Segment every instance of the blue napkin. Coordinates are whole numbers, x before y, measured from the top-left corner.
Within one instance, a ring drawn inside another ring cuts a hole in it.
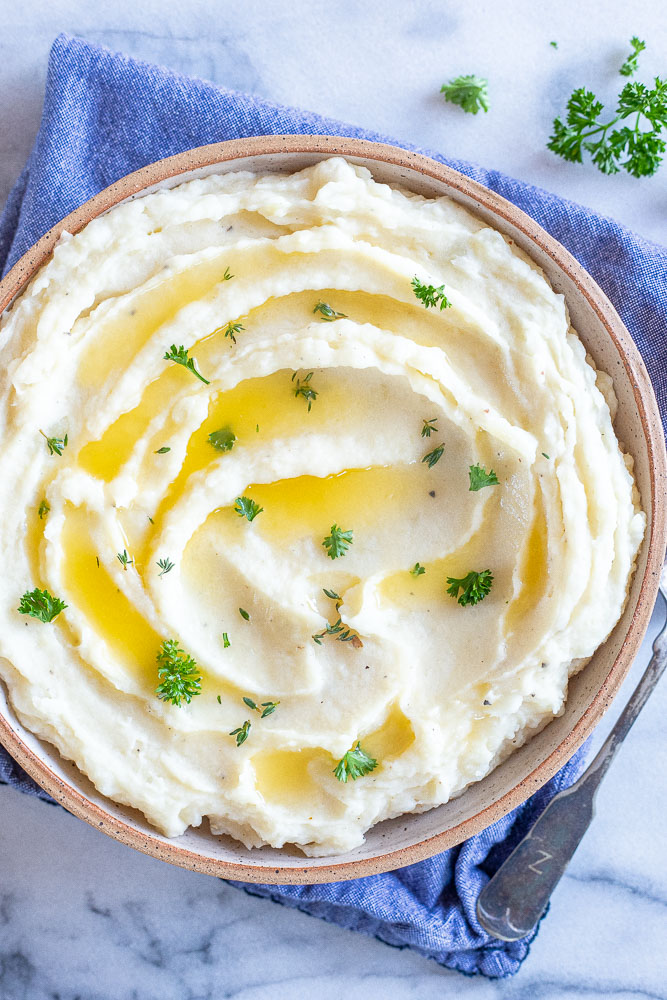
[[[43,117],[35,146],[0,218],[0,269],[4,272],[52,225],[108,184],[147,163],[198,145],[245,136],[278,133],[312,133],[350,136],[391,142],[395,140],[296,109],[283,107],[133,60],[62,34],[51,49]],[[525,804],[471,840],[436,857],[393,872],[352,881],[312,886],[285,886],[231,884],[400,947],[410,947],[448,967],[467,973],[504,978],[518,971],[536,932],[513,944],[490,937],[477,922],[474,905],[483,886],[559,789],[571,785],[582,767],[581,752]],[[576,256],[609,295],[642,350],[665,415],[667,408],[667,343],[664,320],[667,285],[667,249],[637,237],[620,225],[575,204],[504,175],[428,151],[430,155],[492,188],[525,210]],[[48,798],[0,747],[0,781]]]

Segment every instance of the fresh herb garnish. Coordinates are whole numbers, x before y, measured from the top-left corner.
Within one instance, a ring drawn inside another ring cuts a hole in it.
[[[171,361],[184,367],[197,377],[201,381],[205,384],[211,384],[197,369],[194,358],[188,358],[188,352],[183,345],[177,347],[173,343],[164,356],[163,360]]]
[[[247,740],[251,726],[250,720],[246,720],[241,727],[238,727],[228,734],[236,737],[236,746],[239,747]]]
[[[226,269],[222,277],[222,280],[230,280],[235,276],[230,273],[229,267],[226,267]]]
[[[50,454],[54,455],[62,456],[63,450],[68,444],[68,434],[66,433],[63,438],[49,437],[40,430],[40,434],[44,437]]]
[[[318,391],[314,390],[309,383],[314,373],[311,371],[301,380],[297,379],[294,389],[294,396],[297,397],[301,396],[308,401],[308,413],[311,409],[312,403],[318,397]],[[294,382],[297,373],[292,374],[292,381]]]
[[[161,576],[165,574],[170,572],[171,569],[173,569],[175,564],[168,558],[161,559],[156,562],[161,571],[158,575]]]
[[[416,275],[412,280],[411,283],[415,296],[422,302],[425,308],[437,307],[439,305],[441,311],[452,306],[444,291],[444,284],[438,287],[428,284],[422,283]]]
[[[41,520],[44,517],[50,512],[50,508],[46,500],[47,499],[43,499],[40,504],[38,510],[38,515]]]
[[[224,632],[222,637],[223,639],[223,648],[229,648],[231,645],[231,643],[228,636],[228,633]]]
[[[237,438],[230,428],[222,428],[212,432],[208,436],[208,440],[211,445],[218,450],[225,452],[231,451]]]
[[[428,420],[426,419],[423,420],[423,425],[421,431],[421,437],[430,437],[432,433],[437,433],[437,429],[436,425],[437,421],[437,418],[432,418]]]
[[[425,574],[426,570],[418,561],[410,571],[411,575],[415,577]]]
[[[225,338],[229,337],[232,342],[236,345],[236,334],[237,334],[245,330],[245,327],[240,323],[229,322],[224,331],[224,336]]]
[[[163,641],[156,658],[158,663],[158,677],[161,682],[156,689],[156,693],[161,700],[170,702],[179,708],[182,700],[189,704],[192,698],[201,693],[201,677],[195,660],[182,649],[176,640],[168,639]]]
[[[474,492],[488,486],[499,485],[499,482],[493,469],[487,473],[485,469],[478,464],[469,466],[469,481],[470,479],[469,491]]]
[[[272,714],[280,703],[280,701],[272,702],[266,702],[259,705],[252,699],[248,697],[243,697],[243,702],[251,709],[259,713],[262,719]]]
[[[348,548],[353,542],[353,530],[344,530],[333,524],[330,530],[330,535],[325,537],[322,544],[327,550],[328,556],[332,559],[344,556]]]
[[[631,76],[638,70],[638,56],[646,47],[646,43],[638,38],[637,36],[633,36],[630,41],[632,51],[623,63],[619,70],[620,74],[627,77]]]
[[[635,177],[655,175],[662,160],[666,145],[660,134],[667,126],[667,81],[656,77],[653,90],[638,82],[628,82],[623,88],[618,98],[615,116],[605,124],[598,119],[605,108],[592,92],[584,88],[577,88],[568,99],[566,122],[556,117],[547,147],[558,155],[571,162],[583,162],[583,150],[590,152],[593,163],[605,174],[615,174],[622,168]],[[614,129],[615,124],[631,117],[635,124]],[[649,128],[640,127],[643,119]]]
[[[19,613],[28,615],[46,623],[53,621],[68,605],[58,598],[52,596],[46,589],[42,591],[36,588],[31,591],[27,591],[22,595],[18,609]]]
[[[335,636],[337,641],[350,642],[358,649],[363,644],[357,633],[342,623],[339,617],[335,624],[327,624],[325,630],[318,634],[311,636],[318,646],[322,644],[322,639],[326,636]]]
[[[323,591],[326,596],[331,599],[338,602],[342,601],[341,596],[332,590],[328,590],[325,588],[323,588]]]
[[[153,453],[156,454],[165,454],[169,452],[170,452],[171,448],[168,446],[162,446]]]
[[[244,609],[239,607],[239,612],[241,616],[244,620],[249,621],[250,619],[250,614]]]
[[[544,459],[550,460],[550,456],[546,453],[542,452],[542,456],[546,458]]]
[[[251,523],[256,516],[265,509],[261,507],[252,499],[244,496],[236,498],[234,505],[234,511],[241,517],[245,517]]]
[[[329,304],[319,300],[313,310],[313,313],[319,313],[322,320],[329,322],[333,321],[339,318],[347,318],[347,314],[335,311]]]
[[[336,766],[333,772],[337,779],[346,784],[348,777],[353,780],[366,775],[375,769],[378,765],[378,761],[365,752],[358,741],[355,747],[351,750],[346,752]]]
[[[117,553],[117,558],[123,567],[126,572],[128,565],[133,565],[133,560],[129,556],[125,548],[122,553]]]
[[[460,605],[464,606],[477,604],[489,594],[494,579],[489,569],[479,572],[471,571],[464,577],[459,579],[451,577],[447,578],[448,587],[446,592],[457,599]],[[461,589],[461,596],[457,595]]]
[[[481,110],[488,113],[489,107],[488,80],[473,74],[459,76],[442,85],[441,90],[448,102],[458,105],[466,112],[476,114]]]
[[[216,699],[218,704],[220,704],[221,706],[222,702],[221,696],[222,695],[218,694]]]
[[[440,459],[444,452],[444,444],[441,444],[432,451],[426,454],[422,459],[422,463],[426,463],[430,470]]]
[[[550,41],[550,46],[555,49],[558,49],[558,42],[556,41]]]

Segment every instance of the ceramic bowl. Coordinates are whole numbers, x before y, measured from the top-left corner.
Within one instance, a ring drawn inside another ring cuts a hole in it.
[[[369,168],[375,179],[431,197],[446,194],[514,241],[542,267],[556,292],[564,294],[573,324],[597,366],[612,376],[619,404],[615,424],[617,435],[634,458],[636,478],[649,523],[626,609],[615,629],[582,672],[572,679],[564,713],[488,775],[444,806],[382,822],[368,832],[364,845],[342,856],[308,859],[295,849],[247,849],[230,837],[212,835],[206,823],[176,839],[167,839],[150,827],[140,813],[102,797],[76,767],[19,724],[0,683],[0,740],[24,769],[66,809],[124,844],[182,867],[228,878],[268,883],[313,883],[367,876],[416,862],[465,840],[516,807],[559,770],[592,731],[617,692],[640,645],[654,604],[665,544],[666,464],[660,417],[648,376],[636,347],[610,302],[576,260],[528,216],[493,192],[457,172],[426,157],[384,144],[326,136],[262,136],[200,147],[150,165],[117,181],[56,225],[17,263],[0,284],[0,311],[7,307],[49,256],[62,231],[73,233],[120,202],[206,174],[239,170],[293,172],[336,154]]]

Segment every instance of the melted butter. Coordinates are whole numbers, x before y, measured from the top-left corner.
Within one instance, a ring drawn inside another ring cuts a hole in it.
[[[309,764],[326,760],[327,767],[333,770],[334,765],[333,758],[322,749],[306,749],[298,751],[283,750],[259,752],[253,756],[252,762],[255,772],[255,787],[265,800],[292,806],[304,805],[311,810],[322,797],[322,791],[309,773]]]
[[[508,635],[515,630],[518,624],[533,610],[544,594],[548,578],[548,554],[546,521],[543,509],[539,507],[532,524],[521,558],[519,577],[520,581],[520,591],[508,609],[505,621],[505,634]]]
[[[142,680],[153,689],[157,683],[156,656],[162,640],[118,587],[101,560],[98,568],[96,550],[91,537],[92,517],[83,510],[67,505],[66,518],[62,534],[64,595],[68,602],[85,616],[88,624],[105,643],[127,672]]]
[[[381,764],[386,761],[401,755],[415,741],[415,735],[411,723],[399,707],[395,704],[391,709],[384,724],[377,730],[361,738],[361,747]]]

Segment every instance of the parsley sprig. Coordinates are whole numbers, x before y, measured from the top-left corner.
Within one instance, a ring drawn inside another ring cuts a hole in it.
[[[253,499],[245,496],[241,496],[236,498],[234,505],[234,510],[240,517],[244,517],[251,523],[257,515],[261,513],[264,509],[257,504]]]
[[[313,313],[319,313],[322,320],[327,322],[331,322],[339,318],[347,318],[347,314],[335,311],[329,304],[319,300],[313,310]]]
[[[63,438],[53,437],[49,437],[40,430],[40,434],[45,438],[49,454],[53,455],[62,456],[64,448],[68,446],[68,434],[66,433]]]
[[[370,756],[361,746],[358,740],[356,746],[351,750],[347,751],[337,764],[333,772],[337,779],[345,784],[349,778],[354,780],[371,772],[378,766],[378,761]]]
[[[415,577],[425,574],[426,570],[424,566],[423,566],[417,561],[414,566],[410,571],[411,575]]]
[[[296,385],[294,388],[294,396],[298,398],[300,396],[307,400],[308,404],[308,412],[310,412],[313,400],[314,402],[318,395],[318,391],[312,388],[310,381],[313,376],[314,372],[310,371],[302,380],[296,378],[297,373],[295,371],[292,376],[292,382],[296,381]]]
[[[646,43],[638,38],[637,36],[633,36],[630,41],[632,51],[627,57],[620,68],[619,73],[624,76],[629,77],[633,75],[638,70],[638,56],[646,47]]]
[[[500,485],[494,470],[490,470],[487,474],[486,469],[478,464],[469,466],[469,481],[470,479],[469,491],[474,492],[478,491],[488,486]]]
[[[206,385],[211,383],[197,370],[195,360],[188,356],[188,350],[182,345],[178,347],[173,343],[170,348],[164,355],[164,360],[171,361],[184,367],[197,377],[201,381]]]
[[[31,591],[27,591],[22,595],[18,609],[19,613],[28,615],[46,623],[53,621],[68,605],[60,599],[51,595],[48,590],[35,589]]]
[[[489,107],[488,80],[473,74],[459,76],[442,85],[441,90],[448,102],[458,105],[467,113],[477,114],[480,109],[488,113]]]
[[[444,291],[444,284],[435,288],[435,285],[422,283],[416,275],[412,280],[411,283],[415,296],[422,302],[425,308],[437,307],[439,305],[440,311],[452,306]]]
[[[590,153],[592,161],[604,174],[615,174],[622,168],[635,177],[655,175],[662,160],[666,145],[661,133],[667,126],[667,81],[656,77],[652,89],[639,82],[628,82],[623,88],[618,98],[615,115],[605,124],[600,119],[604,107],[592,91],[582,87],[572,93],[566,105],[567,111],[565,123],[559,116],[554,121],[552,134],[547,145],[556,154],[571,162],[583,162],[583,151]],[[632,124],[615,128],[616,124],[631,119]]]
[[[463,578],[447,577],[448,586],[447,593],[453,597],[458,599],[458,603],[463,606],[475,605],[484,599],[489,593],[494,579],[489,569],[479,572],[471,571]],[[459,597],[459,590],[462,590]]]
[[[332,560],[341,557],[345,555],[349,547],[353,542],[353,530],[343,530],[334,523],[330,530],[330,534],[324,538],[322,544],[326,549],[329,556]]]
[[[156,693],[161,700],[170,702],[175,706],[179,708],[183,699],[188,705],[192,698],[201,693],[201,677],[195,660],[181,648],[176,640],[168,639],[163,641],[156,658],[158,663],[158,677],[161,682],[156,689]]]

